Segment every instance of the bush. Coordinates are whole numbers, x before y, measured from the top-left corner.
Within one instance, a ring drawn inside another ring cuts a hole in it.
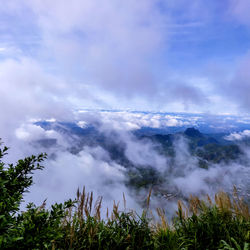
[[[8,148],[3,146],[3,149],[0,148],[0,208],[0,247],[1,249],[9,245],[15,244],[16,241],[20,241],[22,237],[19,237],[17,232],[20,230],[16,215],[19,210],[19,207],[23,197],[24,192],[26,192],[28,188],[32,183],[32,176],[30,176],[34,170],[40,169],[44,168],[40,164],[46,157],[45,153],[38,156],[32,156],[18,161],[16,165],[10,164],[6,165],[2,160],[3,156],[7,154]]]

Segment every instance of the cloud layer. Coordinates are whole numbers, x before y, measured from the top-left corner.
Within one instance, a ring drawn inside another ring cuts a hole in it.
[[[143,109],[162,109],[170,111],[236,112],[238,107],[242,107],[247,110],[249,103],[244,95],[247,91],[248,85],[248,78],[247,73],[244,69],[248,64],[248,59],[243,59],[240,63],[238,58],[247,54],[247,47],[248,31],[233,29],[232,22],[239,26],[249,26],[246,10],[248,5],[247,1],[223,1],[223,5],[217,1],[212,1],[204,7],[203,1],[198,0],[191,3],[184,0],[175,1],[147,0],[142,2],[132,1],[84,1],[75,0],[70,2],[64,1],[17,1],[13,0],[0,8],[1,18],[1,27],[0,51],[1,71],[4,76],[3,90],[6,96],[11,90],[19,92],[19,97],[8,94],[8,101],[5,106],[10,105],[11,98],[26,98],[27,93],[34,97],[39,90],[39,96],[37,105],[32,104],[26,110],[31,113],[37,108],[37,114],[42,109],[46,110],[46,101],[49,107],[59,101],[71,107],[111,107]],[[222,77],[217,74],[213,77],[205,70],[210,64],[227,69]],[[233,102],[234,110],[227,110],[225,103]],[[224,51],[223,44],[230,44],[232,49]],[[214,43],[224,41],[218,51]],[[235,40],[230,42],[229,34],[234,34]],[[19,75],[20,70],[26,72],[24,77]],[[241,44],[241,49],[234,44]],[[229,56],[232,63],[228,64]],[[14,80],[13,71],[17,76]],[[237,70],[239,63],[241,69]]]
[[[127,207],[140,210],[149,190],[143,188],[137,189],[129,183],[131,174],[137,176],[139,181],[143,172],[152,169],[158,174],[161,180],[158,184],[154,185],[151,208],[164,206],[172,213],[176,208],[177,199],[188,199],[190,194],[202,197],[208,194],[212,196],[221,189],[231,192],[234,184],[238,187],[244,196],[248,198],[250,184],[248,179],[249,171],[248,161],[249,157],[249,147],[245,145],[243,149],[244,155],[241,159],[227,163],[209,164],[207,169],[201,168],[199,164],[200,158],[193,155],[190,151],[187,138],[180,136],[175,139],[173,148],[174,156],[165,156],[159,144],[149,139],[140,139],[133,134],[134,130],[139,128],[130,125],[136,123],[139,116],[143,122],[148,117],[148,123],[142,122],[143,125],[156,130],[156,127],[150,127],[152,121],[149,118],[159,121],[160,129],[166,128],[166,121],[177,119],[183,122],[180,126],[184,124],[183,117],[175,115],[157,114],[147,113],[95,111],[79,111],[80,120],[74,120],[87,132],[81,131],[82,134],[73,133],[69,125],[52,120],[46,122],[52,126],[42,127],[37,123],[28,122],[21,125],[15,132],[15,145],[20,148],[14,148],[15,154],[7,161],[14,161],[19,157],[32,153],[38,153],[46,150],[48,157],[43,171],[35,173],[35,184],[26,196],[26,202],[33,201],[38,205],[46,199],[48,204],[55,202],[61,202],[66,199],[73,198],[78,187],[82,188],[83,186],[104,198],[104,206],[112,207],[113,200],[122,200],[123,192],[127,199]],[[200,126],[204,120],[200,117],[190,116],[188,126],[194,122]],[[225,139],[235,139],[248,133],[247,129],[240,134],[232,133]],[[97,144],[88,138],[94,139],[97,134],[101,135],[102,141],[97,140]],[[93,133],[91,130],[93,125],[95,129]],[[88,137],[88,133],[92,133],[90,138]]]

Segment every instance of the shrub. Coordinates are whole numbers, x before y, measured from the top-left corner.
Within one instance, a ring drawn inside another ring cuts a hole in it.
[[[32,183],[32,174],[34,170],[40,169],[44,168],[40,164],[46,157],[45,153],[38,156],[32,156],[18,161],[16,165],[10,164],[6,165],[2,160],[3,156],[7,154],[8,148],[3,146],[3,149],[0,148],[0,208],[0,249],[8,245],[14,244],[22,238],[17,236],[20,229],[16,219],[16,215],[19,210],[19,207],[23,197],[24,192],[26,192],[28,188]]]

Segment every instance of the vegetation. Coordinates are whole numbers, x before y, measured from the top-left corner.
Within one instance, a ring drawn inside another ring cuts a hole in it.
[[[80,193],[78,189],[76,199],[67,201],[63,204],[56,204],[47,210],[44,203],[38,207],[29,203],[25,212],[20,212],[20,203],[23,199],[23,195],[28,189],[32,183],[32,174],[34,170],[38,170],[43,168],[40,164],[46,157],[46,155],[32,156],[18,161],[16,165],[6,164],[1,160],[8,150],[5,146],[0,152],[0,249],[203,249],[249,249],[250,233],[249,210],[248,205],[238,197],[236,189],[232,197],[222,192],[218,193],[215,198],[213,203],[209,196],[205,202],[196,197],[191,197],[188,206],[180,202],[178,212],[171,224],[167,223],[164,210],[157,208],[158,218],[154,219],[148,209],[139,215],[132,211],[120,211],[118,204],[114,203],[113,210],[106,212],[106,218],[102,218],[102,198],[98,197],[94,203],[93,193],[86,193],[84,188]],[[126,208],[126,201],[124,197],[124,205]],[[149,205],[150,194],[147,200]]]

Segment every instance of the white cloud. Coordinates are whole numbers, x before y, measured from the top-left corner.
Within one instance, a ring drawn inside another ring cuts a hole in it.
[[[73,116],[69,104],[64,102],[64,99],[67,92],[65,88],[64,82],[53,76],[43,71],[43,69],[33,60],[27,58],[23,58],[20,60],[8,60],[0,62],[0,80],[1,84],[0,93],[1,96],[0,103],[2,110],[0,128],[0,135],[3,141],[12,148],[15,144],[15,135],[16,131],[19,137],[28,137],[30,136],[24,127],[19,128],[30,119],[49,119],[53,117],[61,119],[62,118],[70,120]],[[61,98],[54,98],[59,94]],[[34,130],[30,134],[39,132]]]
[[[123,172],[124,171],[123,167],[113,162],[105,161],[103,157],[106,153],[101,148],[84,148],[77,156],[65,151],[56,152],[56,159],[52,160],[47,160],[43,171],[35,173],[34,178],[35,185],[32,186],[30,193],[25,196],[25,202],[32,201],[39,205],[46,199],[48,205],[57,202],[61,202],[65,200],[76,196],[76,190],[85,186],[87,191],[93,191],[96,198],[99,196],[103,196],[103,206],[105,211],[107,206],[112,209],[113,201],[122,200],[123,194],[125,192],[128,204],[132,208],[139,208],[134,199],[130,195],[124,183],[125,179]]]
[[[236,133],[238,132],[231,133],[230,135],[226,136],[225,137],[226,140],[233,141],[237,141],[245,139],[249,137],[250,137],[250,130],[245,130],[241,132]]]
[[[20,62],[27,58],[41,68],[42,74],[53,76],[43,91],[55,100],[63,98],[69,106],[108,107],[113,108],[117,106],[121,108],[133,107],[148,108],[155,110],[161,109],[171,111],[207,111],[205,106],[210,105],[209,110],[217,111],[219,106],[226,100],[214,97],[211,93],[217,90],[211,88],[212,84],[203,76],[185,75],[177,69],[174,74],[168,67],[172,59],[168,52],[170,47],[175,44],[171,33],[191,33],[193,37],[197,27],[201,27],[214,18],[214,10],[218,5],[213,1],[204,7],[203,1],[198,0],[191,3],[185,0],[171,1],[154,0],[136,1],[130,0],[121,2],[104,0],[100,2],[96,0],[51,1],[21,1],[13,0],[0,8],[2,29],[1,31],[6,38],[0,44],[0,48],[8,48],[3,51],[4,59],[13,58]],[[157,118],[153,123],[158,126]],[[43,84],[41,79],[39,84]],[[226,104],[222,109],[226,109]]]
[[[125,130],[127,131],[139,129],[143,127],[159,128],[172,127],[179,127],[188,125],[193,126],[196,124],[196,120],[192,117],[189,118],[184,121],[182,117],[174,115],[156,114],[152,113],[123,111],[114,111],[116,112],[108,111],[98,111],[94,112],[90,111],[86,111],[84,112],[80,111],[77,116],[83,124],[90,123],[94,120],[95,122],[98,121],[102,123],[104,127],[108,127],[117,130]]]
[[[159,52],[162,43],[166,37],[166,33],[164,29],[166,20],[165,16],[161,12],[156,1],[148,0],[141,2],[131,1],[123,1],[118,4],[116,0],[106,1],[83,1],[75,0],[70,2],[66,1],[29,1],[30,5],[37,17],[39,26],[42,33],[44,49],[50,51],[56,61],[64,67],[66,71],[76,70],[78,72],[84,72],[85,77],[90,76],[91,81],[104,88],[121,94],[121,91],[127,95],[133,94],[140,89],[141,94],[148,94],[156,91],[153,73],[151,69],[151,61],[154,54]]]

